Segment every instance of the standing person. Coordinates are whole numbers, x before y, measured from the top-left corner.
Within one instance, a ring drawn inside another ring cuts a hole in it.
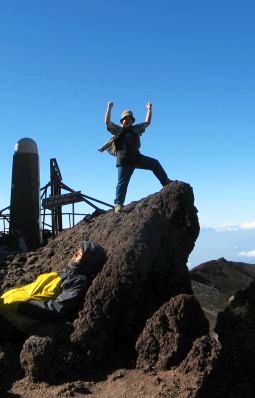
[[[122,111],[120,122],[122,126],[116,124],[111,121],[111,113],[113,105],[113,102],[108,102],[105,117],[105,122],[107,126],[107,130],[111,132],[113,138],[107,142],[104,146],[99,149],[101,151],[108,149],[114,142],[117,158],[116,165],[118,169],[118,181],[116,189],[116,196],[114,201],[116,213],[121,211],[124,203],[130,179],[135,169],[140,169],[151,170],[163,186],[171,182],[158,160],[141,154],[139,150],[140,146],[140,137],[147,127],[150,125],[152,116],[152,104],[148,102],[146,105],[147,111],[145,121],[139,124],[135,124],[135,119],[131,110]]]

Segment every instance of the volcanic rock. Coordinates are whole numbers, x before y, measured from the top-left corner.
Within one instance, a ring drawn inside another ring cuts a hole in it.
[[[114,362],[116,366],[127,365],[136,358],[135,344],[145,325],[146,320],[170,298],[182,293],[192,294],[189,274],[186,264],[199,232],[199,227],[192,189],[187,183],[174,182],[158,193],[124,207],[123,211],[118,214],[110,211],[95,218],[88,223],[83,221],[70,230],[65,231],[47,245],[34,252],[17,256],[8,264],[2,285],[2,291],[14,286],[18,286],[30,282],[43,272],[58,271],[65,266],[81,240],[96,240],[107,249],[108,259],[103,269],[94,280],[85,297],[76,320],[73,324],[73,332],[70,337],[70,330],[63,328],[64,338],[68,343],[64,345],[62,337],[53,336],[55,325],[49,325],[49,330],[46,335],[31,330],[32,335],[25,343],[20,357],[22,366],[26,374],[34,379],[43,380],[50,379],[49,357],[54,353],[53,363],[62,363],[62,374],[69,378],[78,370],[86,371],[99,363],[109,364]],[[205,330],[203,324],[201,330]]]
[[[20,356],[20,362],[22,367],[25,371],[25,375],[29,377],[33,380],[43,380],[48,379],[54,372],[54,368],[52,368],[52,364],[55,353],[55,347],[56,345],[53,339],[49,337],[30,336],[25,342],[22,349]],[[51,368],[51,372],[49,372],[49,363]]]
[[[200,266],[189,272],[186,264],[199,232],[199,227],[192,189],[187,183],[174,182],[158,193],[124,207],[121,213],[108,212],[81,222],[73,228],[62,232],[59,236],[37,251],[1,259],[1,291],[30,282],[43,272],[58,271],[65,266],[82,239],[96,240],[107,249],[108,258],[104,267],[94,280],[82,302],[78,314],[67,322],[38,324],[32,326],[24,341],[3,342],[0,347],[1,398],[9,387],[10,396],[19,396],[25,398],[51,398],[76,395],[82,398],[89,394],[94,397],[101,398],[110,397],[205,398],[248,398],[254,396],[253,366],[255,358],[255,282],[248,286],[255,276],[254,268],[246,264],[227,262],[224,258]],[[206,312],[216,316],[221,309],[216,328],[217,338],[213,339],[208,334],[208,324],[200,307],[198,300]],[[198,301],[192,294],[190,275],[193,279],[192,285]],[[237,293],[230,303],[229,298],[241,288],[246,289]]]
[[[224,386],[221,386],[221,391],[227,391],[232,394],[231,397],[237,398],[238,396],[246,397],[250,397],[254,396],[254,391],[255,385],[253,368],[255,359],[255,282],[252,282],[248,288],[237,293],[223,312],[219,313],[216,328],[222,347],[223,363],[222,367],[225,374],[225,381]]]
[[[220,355],[221,345],[215,340],[208,336],[202,336],[193,342],[192,348],[181,364],[178,368],[178,371],[187,374],[192,374],[196,376],[201,376],[204,378],[211,374],[214,369]]]
[[[215,326],[218,313],[224,309],[228,303],[229,298],[239,291],[248,287],[255,278],[255,266],[247,263],[227,261],[225,258],[219,258],[221,259],[211,261],[201,264],[190,271],[192,282],[192,288],[196,297],[198,300],[211,324],[211,330],[213,330]]]
[[[52,323],[38,324],[33,325],[30,329],[31,336],[24,342],[20,355],[20,363],[25,372],[25,375],[31,380],[36,382],[37,380],[51,382],[65,378],[66,374],[70,373],[69,378],[71,378],[75,368],[73,361],[73,353],[69,337],[74,328],[70,322],[56,324]]]
[[[108,260],[101,273],[97,276],[88,292],[82,309],[79,314],[79,318],[74,322],[74,330],[71,339],[74,344],[78,344],[80,348],[84,353],[84,359],[89,367],[116,354],[121,358],[130,358],[135,357],[134,347],[136,341],[148,318],[165,302],[171,297],[180,293],[192,293],[186,262],[198,235],[199,229],[196,210],[193,204],[193,192],[187,184],[179,183],[174,183],[160,191],[160,193],[149,197],[140,202],[126,206],[121,214],[111,214],[100,216],[94,224],[88,224],[86,237],[98,239],[108,250]]]
[[[155,368],[159,370],[166,370],[179,365],[184,359],[191,348],[192,344],[198,337],[208,334],[208,323],[198,302],[194,296],[181,294],[172,298],[159,309],[146,323],[146,325],[136,344],[136,350],[138,351],[137,368]]]

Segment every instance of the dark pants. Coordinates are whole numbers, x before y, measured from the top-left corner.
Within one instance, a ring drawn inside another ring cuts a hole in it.
[[[140,155],[139,159],[132,165],[128,165],[118,166],[118,181],[116,189],[116,197],[114,201],[115,204],[123,205],[126,195],[129,182],[132,175],[135,169],[143,169],[152,171],[158,179],[163,186],[167,183],[168,177],[166,173],[161,165],[158,160],[144,155]]]

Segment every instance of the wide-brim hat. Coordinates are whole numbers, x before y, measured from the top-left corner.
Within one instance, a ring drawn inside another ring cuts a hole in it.
[[[122,112],[121,116],[120,123],[122,123],[124,119],[128,116],[130,116],[132,119],[132,123],[136,122],[135,121],[135,119],[133,115],[133,112],[129,110],[126,110]]]

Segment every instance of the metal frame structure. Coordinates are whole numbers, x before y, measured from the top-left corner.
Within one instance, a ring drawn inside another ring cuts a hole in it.
[[[40,199],[41,199],[42,232],[44,237],[48,234],[53,238],[57,236],[63,229],[63,216],[69,216],[69,229],[75,225],[75,216],[85,216],[88,214],[75,213],[74,204],[78,202],[84,202],[95,210],[102,211],[97,205],[98,203],[110,208],[114,208],[114,206],[105,202],[86,195],[80,191],[76,191],[63,183],[61,173],[56,159],[53,157],[50,161],[50,181],[45,186],[40,189],[41,193]],[[10,206],[0,210],[0,221],[4,227],[0,228],[0,237],[9,235]],[[72,212],[63,212],[62,207],[68,204],[72,204]],[[51,217],[51,224],[46,223],[46,216]],[[62,194],[62,190],[69,192]],[[46,213],[48,209],[51,213]]]
[[[63,182],[61,173],[56,159],[52,158],[50,161],[50,181],[41,189],[42,193],[41,196],[43,211],[43,222],[42,220],[43,227],[43,231],[45,231],[45,226],[51,227],[52,236],[53,238],[59,234],[63,229],[63,223],[62,219],[63,215],[69,215],[69,227],[75,226],[75,215],[86,215],[84,214],[76,214],[74,208],[74,204],[78,202],[84,202],[96,210],[101,210],[94,202],[101,204],[110,208],[113,208],[114,206],[105,202],[92,197],[88,196],[84,194],[79,191],[74,190],[65,184]],[[72,213],[62,213],[62,206],[67,204],[72,204]],[[51,212],[51,226],[45,222],[46,214],[47,216],[46,209],[49,209]],[[68,194],[62,194],[62,189],[70,193]],[[50,196],[47,197],[48,190],[50,187]],[[71,216],[72,218],[72,224],[71,221]]]
[[[4,235],[4,236],[8,234],[9,232],[10,214],[9,209],[10,211],[10,206],[9,206],[1,210],[0,211],[0,221],[1,221],[3,225],[3,229],[1,230],[0,231],[0,235]],[[5,213],[5,211],[8,211],[8,213]]]

